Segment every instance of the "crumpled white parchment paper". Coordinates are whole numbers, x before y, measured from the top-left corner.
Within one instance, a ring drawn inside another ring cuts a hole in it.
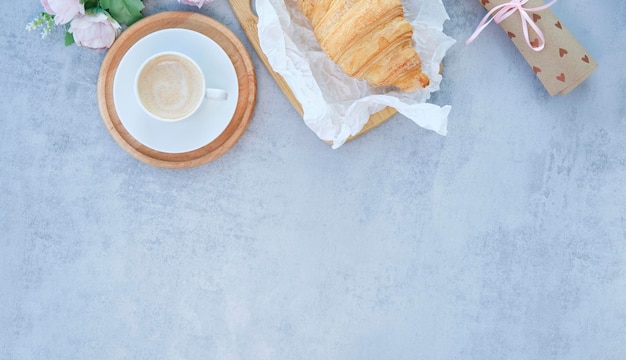
[[[427,102],[432,92],[438,91],[442,78],[439,72],[441,63],[447,51],[456,41],[443,33],[443,24],[449,17],[441,0],[431,0],[403,1],[405,16],[414,28],[414,45],[422,59],[422,71],[430,77],[430,84],[427,88],[411,93],[404,93],[389,87],[373,87],[365,81],[348,77],[322,50],[313,34],[310,24],[298,6],[296,0],[256,0],[256,11],[259,19],[258,30],[260,44],[273,69],[283,77],[302,106],[304,123],[322,140],[331,142],[334,149],[338,148],[352,135],[356,135],[367,122],[371,114],[390,106],[420,126],[443,135],[447,133],[447,118],[451,109],[449,105],[441,107]]]

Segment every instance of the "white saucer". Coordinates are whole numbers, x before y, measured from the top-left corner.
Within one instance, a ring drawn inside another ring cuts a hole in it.
[[[231,60],[223,49],[214,41],[208,37],[193,30],[175,28],[156,31],[140,39],[129,49],[121,60],[115,75],[113,86],[114,105],[120,120],[126,130],[136,139],[144,145],[155,150],[168,153],[184,153],[198,149],[212,142],[225,130],[232,118],[236,108],[239,95],[237,75]],[[152,118],[141,109],[135,98],[134,87],[135,74],[142,63],[152,55],[164,51],[177,51],[185,54],[197,62],[205,74],[207,87],[224,89],[229,93],[226,101],[206,100],[197,112],[189,118],[178,122],[164,122]]]

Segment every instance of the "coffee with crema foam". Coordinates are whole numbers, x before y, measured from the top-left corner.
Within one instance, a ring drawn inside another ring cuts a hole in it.
[[[137,95],[146,110],[158,118],[165,120],[177,120],[188,116],[195,111],[204,96],[203,74],[193,62],[176,54],[163,54],[150,59],[143,67],[137,78]]]

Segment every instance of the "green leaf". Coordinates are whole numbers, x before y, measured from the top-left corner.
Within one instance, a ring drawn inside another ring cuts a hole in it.
[[[69,46],[75,43],[75,41],[72,33],[70,33],[66,28],[65,36],[64,40],[65,46]]]
[[[129,25],[142,18],[141,11],[144,7],[142,0],[100,0],[100,6],[109,12],[114,19],[119,23]]]
[[[98,0],[81,0],[81,3],[84,4],[84,7],[87,11],[87,9],[91,9],[97,7],[98,3]]]

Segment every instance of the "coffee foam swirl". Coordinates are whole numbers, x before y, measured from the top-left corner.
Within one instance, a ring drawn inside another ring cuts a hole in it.
[[[143,105],[148,111],[161,118],[171,120],[182,118],[192,113],[202,98],[203,92],[202,74],[193,63],[182,57],[172,54],[166,54],[153,58],[145,65],[138,78],[138,96]]]

